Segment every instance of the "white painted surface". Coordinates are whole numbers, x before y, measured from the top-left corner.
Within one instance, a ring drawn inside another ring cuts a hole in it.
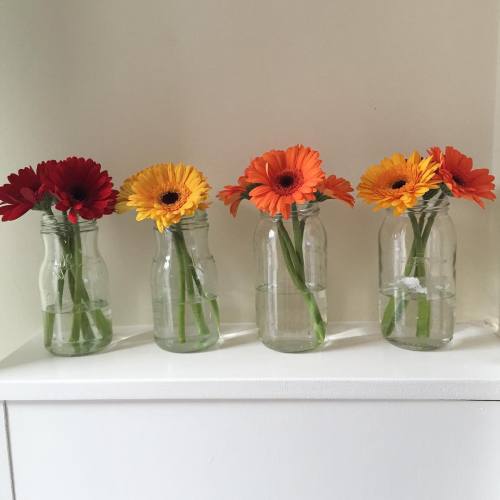
[[[480,167],[492,165],[497,40],[497,0],[297,0],[147,0],[88,0],[81,2],[58,0],[1,0],[0,15],[0,178],[28,163],[75,154],[93,156],[109,169],[119,183],[136,169],[161,160],[185,160],[203,168],[215,190],[236,179],[253,156],[266,150],[303,142],[319,149],[327,169],[357,182],[362,169],[396,150],[422,149],[431,144],[453,144],[473,156]],[[381,218],[362,205],[353,210],[331,201],[322,205],[322,217],[329,235],[329,317],[334,320],[375,320],[377,304],[377,231]],[[42,255],[38,218],[33,214],[17,222],[0,225],[0,277],[10,285],[0,287],[0,357],[23,343],[41,326],[36,276]],[[135,224],[131,215],[107,218],[101,225],[101,247],[110,269],[115,324],[151,323],[149,268],[155,243],[149,223]],[[452,212],[458,228],[458,316],[464,320],[478,320],[499,314],[493,269],[499,254],[491,239],[498,231],[491,206],[484,212],[469,203],[455,203]],[[235,222],[217,201],[210,210],[212,250],[219,265],[222,315],[225,321],[254,321],[252,237],[258,213],[246,204]]]
[[[340,324],[324,350],[301,354],[284,354],[270,350],[257,341],[254,330],[244,326],[226,327],[226,344],[220,349],[186,355],[164,352],[152,343],[150,334],[141,334],[118,342],[111,351],[92,356],[76,358],[58,358],[45,353],[39,336],[0,363],[0,400],[93,400],[148,399],[401,399],[500,400],[500,340],[487,329],[469,325],[459,326],[453,345],[441,351],[422,353],[399,349],[381,339],[375,325]],[[128,328],[128,335],[141,330]]]
[[[7,431],[4,408],[4,402],[0,400],[0,500],[13,500],[11,486],[11,479],[8,444]]]
[[[500,496],[500,452],[500,402],[357,402],[353,401],[277,402],[175,402],[56,403],[9,403],[17,495],[17,500],[142,500],[234,500],[498,500]]]

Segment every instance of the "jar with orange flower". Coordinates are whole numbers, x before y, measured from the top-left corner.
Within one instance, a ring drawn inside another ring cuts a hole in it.
[[[416,151],[407,157],[397,153],[368,169],[362,177],[359,187],[359,194],[366,202],[375,203],[375,209],[386,208],[387,214],[379,232],[379,287],[380,325],[383,336],[394,345],[413,350],[434,350],[450,342],[453,336],[455,321],[455,268],[457,244],[454,225],[449,214],[450,197],[465,198],[484,206],[482,199],[495,199],[493,178],[487,169],[473,169],[472,160],[452,147],[447,147],[444,153],[438,148],[430,148],[427,157],[423,158]]]
[[[236,215],[239,204],[243,199],[249,199],[261,212],[261,217],[254,234],[254,246],[256,261],[256,315],[260,338],[267,347],[283,352],[299,352],[313,349],[323,344],[327,330],[327,285],[326,281],[327,251],[326,233],[319,216],[319,202],[334,198],[342,200],[352,206],[354,202],[350,182],[332,175],[327,178],[322,168],[318,152],[298,144],[285,150],[272,150],[254,159],[234,186],[227,186],[217,195],[230,209],[232,216]]]

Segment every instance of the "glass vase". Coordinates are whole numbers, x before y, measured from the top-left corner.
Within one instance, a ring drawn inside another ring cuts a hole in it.
[[[155,340],[158,346],[168,351],[184,353],[203,350],[217,343],[219,336],[219,311],[217,297],[217,277],[215,261],[209,250],[208,239],[208,220],[206,212],[198,211],[194,216],[183,218],[179,223],[172,225],[162,233],[155,230],[157,243],[157,251],[153,261],[152,272],[152,291]]]
[[[256,304],[257,325],[262,342],[267,346],[280,352],[300,352],[314,349],[324,342],[327,318],[326,274],[326,233],[319,217],[319,207],[315,202],[305,205],[293,206],[290,219],[286,220],[280,215],[272,216],[262,214],[254,235],[255,252],[257,264]]]
[[[106,266],[99,252],[97,244],[97,221],[80,220],[74,225],[60,213],[56,216],[43,214],[41,224],[41,233],[44,241],[45,253],[39,276],[39,285],[42,305],[45,348],[53,354],[63,356],[78,356],[94,353],[101,350],[112,341],[112,326],[108,292],[108,278]]]
[[[398,217],[387,214],[379,232],[379,297],[380,323],[383,336],[390,342],[400,347],[415,350],[434,350],[446,344],[453,338],[455,318],[455,280],[456,236],[453,223],[448,213],[449,203],[447,198],[442,195],[436,198],[425,201]]]

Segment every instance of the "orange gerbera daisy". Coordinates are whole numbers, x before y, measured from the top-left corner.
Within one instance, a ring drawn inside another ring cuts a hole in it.
[[[318,190],[324,197],[329,198],[342,200],[348,204],[353,207],[355,203],[354,197],[350,194],[353,190],[351,183],[345,179],[334,175],[330,175],[329,177],[318,186]]]
[[[230,212],[233,217],[235,217],[238,209],[241,202],[246,196],[245,194],[249,185],[247,181],[245,176],[241,176],[238,180],[238,185],[226,185],[223,190],[221,190],[216,196],[226,205],[230,205]]]
[[[281,214],[285,220],[289,218],[292,203],[302,204],[315,199],[315,193],[319,185],[325,178],[318,152],[300,145],[289,148],[285,151],[279,150],[272,150],[253,160],[245,172],[247,182],[251,184],[258,184],[258,186],[252,189],[249,194],[251,200],[260,210],[272,215]]]
[[[419,198],[431,189],[435,189],[439,186],[440,180],[434,176],[440,164],[434,161],[432,156],[423,159],[418,152],[413,152],[408,159],[399,153],[393,154],[390,158],[386,158],[378,165],[371,166],[362,176],[358,189],[359,196],[369,203],[375,203],[374,211],[383,208],[392,208],[395,215],[400,215],[408,208],[415,206]]]
[[[484,209],[484,203],[481,198],[493,200],[497,197],[493,192],[495,185],[493,182],[495,178],[486,168],[478,169],[473,169],[473,160],[451,146],[447,146],[444,153],[437,147],[430,148],[428,152],[432,155],[433,159],[441,164],[438,175],[442,181],[452,193],[454,197],[468,199],[475,202]]]

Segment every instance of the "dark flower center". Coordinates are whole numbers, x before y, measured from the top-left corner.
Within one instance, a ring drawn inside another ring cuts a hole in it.
[[[455,175],[453,177],[453,181],[460,186],[463,186],[464,184],[463,180],[459,177]]]
[[[278,183],[281,187],[285,188],[289,188],[290,187],[294,184],[295,180],[294,176],[290,174],[282,174],[278,179]]]
[[[393,189],[399,189],[406,185],[406,181],[404,180],[399,180],[395,182],[391,185],[392,190]]]
[[[180,196],[178,192],[172,191],[163,194],[161,198],[161,202],[167,205],[170,205],[175,203],[179,200]]]
[[[77,201],[81,201],[85,200],[86,196],[86,194],[85,190],[78,186],[75,186],[71,191],[71,195],[73,199]]]

